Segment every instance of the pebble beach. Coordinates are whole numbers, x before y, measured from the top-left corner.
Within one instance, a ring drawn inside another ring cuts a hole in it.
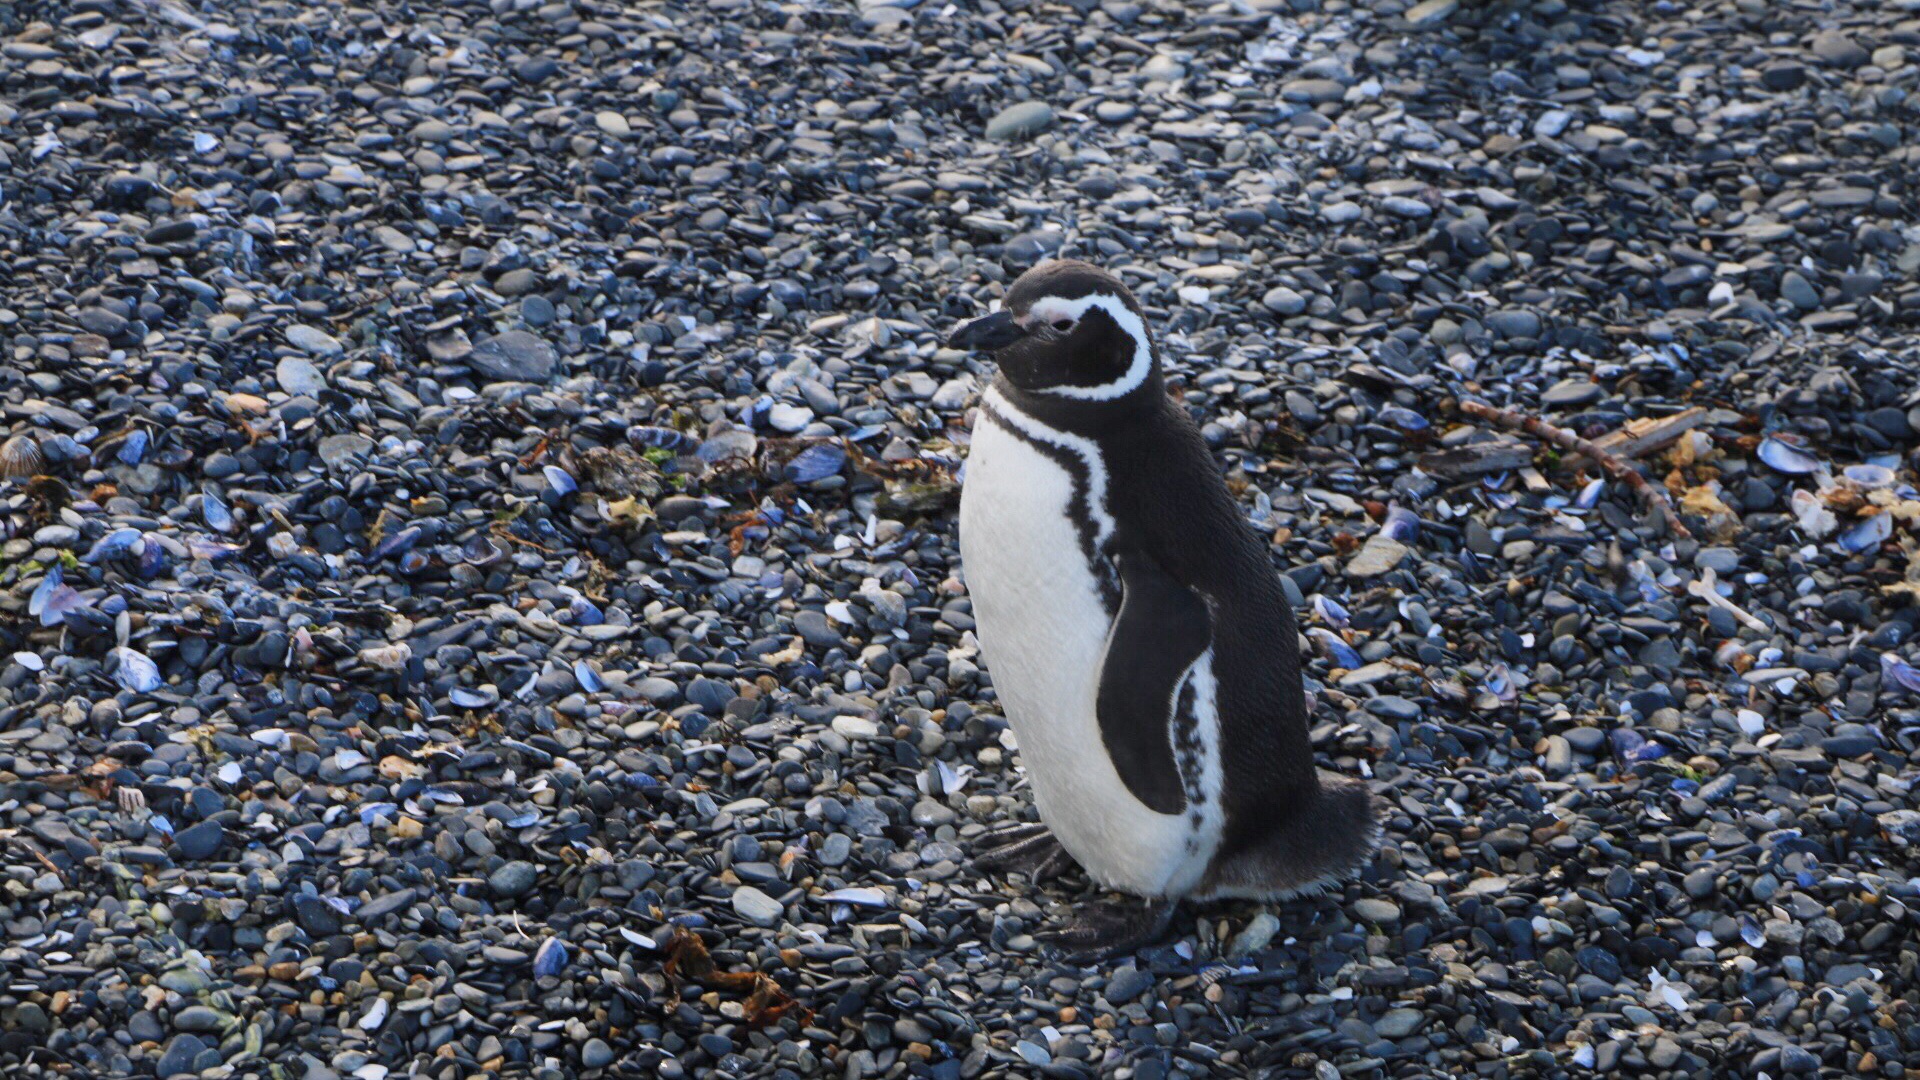
[[[236,1080],[1234,1078],[1913,1077],[1920,1061],[1920,0],[1068,0],[1052,1],[18,0],[0,7],[0,1066],[12,1077]],[[993,369],[942,341],[1049,257],[1093,260],[1126,280],[1151,317],[1175,396],[1194,414],[1301,619],[1318,765],[1370,780],[1391,809],[1382,851],[1361,875],[1310,898],[1187,907],[1166,940],[1112,964],[1067,964],[1033,938],[1086,896],[1079,876],[1042,887],[972,867],[975,842],[1034,813],[973,621],[954,530],[972,410]]]

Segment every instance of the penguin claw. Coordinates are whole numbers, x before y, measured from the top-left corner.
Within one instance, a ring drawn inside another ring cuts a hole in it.
[[[1041,823],[1021,823],[1000,828],[989,832],[980,839],[978,846],[997,849],[1013,843],[1051,834],[1048,827]]]
[[[1128,954],[1157,941],[1167,932],[1178,906],[1176,900],[1152,899],[1140,904],[1127,901],[1105,900],[1076,905],[1076,916],[1064,926],[1036,933],[1034,937],[1052,956],[1066,962],[1082,964],[1100,963]]]
[[[977,848],[973,860],[976,868],[992,873],[1023,873],[1036,883],[1056,878],[1069,871],[1077,864],[1044,825],[1022,825],[987,836]]]
[[[1076,864],[1063,848],[1057,847],[1033,873],[1033,877],[1036,882],[1043,882],[1057,879],[1075,868]]]

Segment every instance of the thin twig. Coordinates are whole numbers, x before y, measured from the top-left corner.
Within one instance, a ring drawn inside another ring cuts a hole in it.
[[[434,358],[404,310],[394,309],[395,322],[402,338],[418,358],[424,361],[433,362]]]
[[[9,835],[0,836],[0,840],[15,840],[19,846],[35,858],[64,885],[68,882],[65,875],[55,863],[35,845],[26,839],[11,835],[9,830]]]
[[[1629,422],[1620,429],[1593,440],[1596,445],[1624,460],[1639,458],[1670,445],[1707,421],[1708,409],[1695,405],[1681,412],[1658,418],[1644,418]],[[1573,456],[1562,461],[1563,467],[1581,464],[1581,457]]]
[[[1671,531],[1680,538],[1690,538],[1691,534],[1683,524],[1666,493],[1651,483],[1633,467],[1591,441],[1541,419],[1498,408],[1477,401],[1463,400],[1459,406],[1462,413],[1511,431],[1523,432],[1572,452],[1584,455],[1598,465],[1610,476],[1627,484],[1664,520]]]

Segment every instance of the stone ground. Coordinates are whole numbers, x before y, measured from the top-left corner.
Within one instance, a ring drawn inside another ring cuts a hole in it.
[[[1917,525],[1920,2],[1312,0],[954,4],[21,0],[0,3],[0,1059],[11,1077],[1098,1077],[1903,1077],[1920,1054]],[[1321,766],[1371,778],[1394,808],[1385,849],[1365,875],[1320,898],[1190,911],[1167,943],[1099,968],[1049,960],[1030,936],[1079,897],[977,872],[971,842],[1032,812],[977,646],[955,551],[953,503],[982,366],[939,341],[1047,255],[1093,258],[1124,276],[1152,315],[1174,377],[1289,583],[1308,634]],[[1691,536],[1576,456],[1462,415],[1471,398],[1621,444]]]

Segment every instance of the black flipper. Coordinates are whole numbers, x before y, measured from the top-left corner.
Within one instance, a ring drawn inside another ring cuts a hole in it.
[[[1137,551],[1123,551],[1115,557],[1122,586],[1122,599],[1103,662],[1096,709],[1103,741],[1120,777],[1134,796],[1154,811],[1173,815],[1186,809],[1186,796],[1175,753],[1173,731],[1183,678],[1209,646],[1212,630],[1208,605],[1199,594],[1183,586],[1149,557]]]

